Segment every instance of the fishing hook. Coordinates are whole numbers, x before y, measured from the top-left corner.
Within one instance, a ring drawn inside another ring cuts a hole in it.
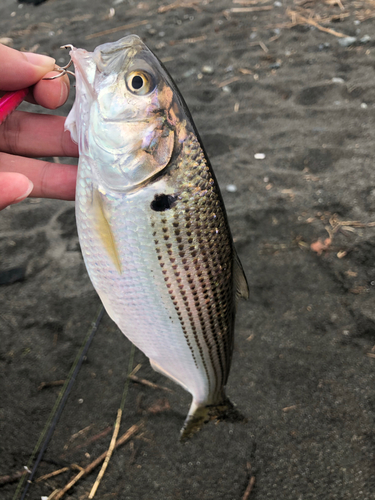
[[[58,74],[51,77],[46,77],[42,79],[44,80],[53,80],[61,77],[65,75],[65,74],[69,74],[75,77],[75,73],[71,71],[67,70],[73,63],[72,59],[71,58],[67,65],[61,67],[57,65],[56,64],[54,70],[59,72]],[[67,48],[73,49],[75,47],[74,46],[70,44],[59,47],[62,49]]]

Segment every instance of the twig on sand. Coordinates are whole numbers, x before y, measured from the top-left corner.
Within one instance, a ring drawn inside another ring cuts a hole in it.
[[[102,36],[129,29],[140,26],[141,25],[148,24],[150,20],[141,20],[143,21],[139,21],[132,23],[116,27],[99,32],[88,35],[84,38],[87,40]]]
[[[150,387],[154,389],[158,389],[170,392],[173,392],[173,390],[167,387],[158,385],[149,381],[146,379],[140,378],[134,375],[129,375],[128,378],[134,382]]]
[[[255,476],[251,476],[247,487],[242,498],[242,500],[248,500],[250,496],[250,495],[255,483]]]
[[[345,37],[348,35],[336,31],[329,28],[324,27],[312,18],[308,18],[295,11],[288,9],[286,13],[290,17],[292,22],[292,26],[307,24],[315,27],[319,30],[338,37]]]
[[[178,1],[173,3],[169,5],[160,6],[157,12],[159,13],[163,13],[172,10],[180,8],[191,8],[197,11],[197,12],[201,12],[201,10],[198,5],[203,0],[197,0],[195,1]]]
[[[169,41],[169,45],[173,45],[186,44],[191,44],[206,40],[207,38],[207,36],[206,35],[202,35],[197,37],[192,38],[188,38],[180,40],[173,40]]]
[[[12,474],[1,476],[0,477],[0,485],[3,485],[11,483],[16,481],[26,474],[30,473],[29,472],[29,471],[25,469],[20,471],[19,471]]]
[[[61,386],[65,384],[65,380],[58,380],[54,381],[46,382],[41,382],[38,388],[39,391],[47,387],[50,387]]]
[[[36,479],[35,482],[40,482],[46,480],[50,478],[58,475],[70,470],[70,467],[65,467],[60,469],[44,475]]]
[[[173,392],[173,390],[168,388],[164,386],[160,386],[147,380],[146,379],[137,377],[136,374],[142,366],[141,364],[138,364],[132,371],[128,376],[129,379],[137,383],[139,383],[155,389],[159,389],[164,390],[169,392]]]
[[[96,441],[106,436],[112,431],[113,427],[114,426],[110,426],[105,429],[99,433],[89,438],[83,443],[74,447],[75,448],[68,449],[69,445],[65,445],[64,448],[65,452],[60,456],[60,458],[64,458],[68,455],[72,454],[81,449],[86,447]]]
[[[233,0],[231,1],[235,4],[244,5],[257,5],[260,3],[265,3],[269,1],[270,0]]]
[[[225,12],[229,14],[232,13],[247,13],[252,12],[269,11],[273,9],[273,6],[258,6],[254,7],[237,7],[229,9],[226,9]]]
[[[221,88],[235,82],[239,80],[240,78],[239,76],[235,76],[222,82],[218,84],[218,88]]]
[[[122,410],[121,407],[118,411],[114,430],[110,444],[103,465],[93,486],[88,497],[90,500],[94,497],[99,485],[108,465],[116,444],[116,440],[119,432],[122,414]]]
[[[58,500],[62,498],[65,494],[68,491],[84,476],[88,474],[96,468],[107,457],[108,450],[103,453],[80,472],[62,489],[54,496],[54,500]],[[125,443],[133,436],[144,426],[143,422],[139,422],[139,423],[132,426],[116,441],[114,448],[115,449]]]

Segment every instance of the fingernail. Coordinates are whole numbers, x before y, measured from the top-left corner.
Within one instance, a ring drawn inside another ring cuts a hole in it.
[[[31,53],[25,52],[23,53],[28,61],[32,64],[36,66],[53,69],[55,64],[55,59],[45,55],[35,53]]]
[[[14,203],[16,203],[23,200],[24,199],[29,196],[34,187],[33,183],[29,180],[29,184],[26,190],[21,196],[17,197],[14,201]]]

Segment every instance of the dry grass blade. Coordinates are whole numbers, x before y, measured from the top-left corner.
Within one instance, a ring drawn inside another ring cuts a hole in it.
[[[115,447],[117,438],[119,432],[122,415],[122,411],[123,410],[119,409],[117,415],[115,426],[110,445],[105,458],[103,465],[93,486],[91,490],[88,498],[91,499],[94,497],[97,490],[99,486],[101,480],[108,466],[111,457]]]
[[[14,482],[21,478],[23,476],[29,473],[29,471],[25,469],[12,474],[7,475],[3,476],[0,476],[0,486]]]
[[[39,478],[36,479],[35,482],[40,482],[46,480],[50,478],[61,474],[65,472],[70,470],[70,467],[64,467],[64,468],[57,470],[39,477]]]
[[[141,25],[147,24],[150,22],[147,20],[141,20],[143,21],[139,21],[121,26],[99,32],[92,34],[86,36],[85,39],[87,40],[102,36],[129,29],[140,26]]]
[[[273,6],[267,6],[259,7],[241,7],[228,9],[224,11],[224,12],[228,14],[235,13],[245,13],[254,12],[269,11],[273,9]]]
[[[134,375],[131,374],[127,377],[134,382],[150,387],[154,389],[158,389],[170,392],[173,392],[173,390],[167,387],[158,385],[149,381],[146,379],[140,378]]]
[[[251,476],[247,487],[242,498],[242,500],[248,500],[250,496],[250,495],[255,483],[255,476]]]
[[[285,407],[281,410],[284,412],[285,412],[285,413],[295,409],[299,406],[297,405],[290,405],[292,406]]]
[[[164,13],[169,11],[172,10],[180,8],[191,8],[197,11],[197,12],[201,12],[201,10],[198,5],[202,2],[195,0],[197,1],[187,1],[183,2],[179,1],[172,3],[172,4],[159,7],[157,12],[160,13]]]
[[[64,458],[68,455],[70,455],[76,452],[81,449],[86,447],[91,444],[106,436],[112,431],[113,427],[114,426],[110,426],[105,429],[99,433],[89,438],[83,443],[74,447],[75,448],[68,449],[69,444],[65,446],[64,449],[65,452],[60,456],[60,458]]]
[[[346,37],[347,35],[336,31],[329,28],[324,27],[312,18],[307,18],[299,13],[295,11],[287,9],[287,15],[291,18],[293,26],[300,25],[310,25],[315,27],[321,31],[328,33],[337,37]]]
[[[168,43],[173,46],[173,45],[186,44],[191,44],[206,40],[207,38],[207,36],[206,35],[202,35],[197,37],[192,38],[188,38],[180,40],[173,40]]]
[[[67,485],[54,496],[54,500],[58,500],[62,498],[65,494],[68,491],[84,476],[88,474],[101,464],[101,462],[106,458],[108,451],[106,451],[102,454],[74,477]],[[130,427],[116,442],[114,448],[115,449],[125,443],[133,436],[144,426],[143,421]]]
[[[256,5],[264,3],[266,3],[270,0],[233,0],[231,1],[235,4],[244,5]]]
[[[235,76],[218,84],[218,88],[221,88],[237,81],[241,78],[237,76]]]
[[[42,381],[38,387],[38,389],[39,391],[43,389],[43,388],[50,387],[61,386],[65,384],[65,380],[56,380],[58,381],[43,382]]]

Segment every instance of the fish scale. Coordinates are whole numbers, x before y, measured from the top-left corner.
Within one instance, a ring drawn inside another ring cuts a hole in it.
[[[234,408],[224,393],[232,356],[236,299],[248,294],[247,283],[233,245],[225,210],[218,185],[186,106],[173,82],[152,52],[134,35],[115,42],[97,47],[93,53],[73,48],[71,52],[77,74],[77,93],[75,103],[67,120],[67,126],[80,149],[76,202],[77,225],[83,256],[91,279],[108,313],[125,335],[149,357],[152,367],[178,383],[192,394],[193,400],[182,431],[182,438],[189,437],[211,418],[225,417]]]

